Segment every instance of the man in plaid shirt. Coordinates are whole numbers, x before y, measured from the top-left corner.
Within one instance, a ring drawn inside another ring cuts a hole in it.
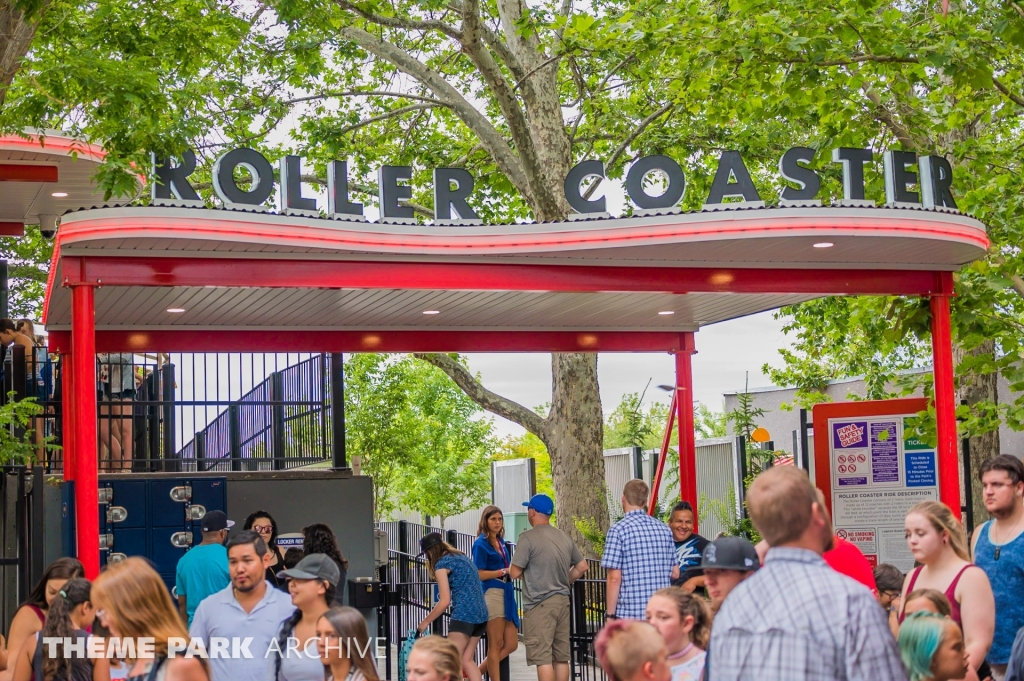
[[[623,491],[622,504],[625,515],[620,521],[610,528],[606,538],[602,564],[607,570],[607,600],[606,611],[609,618],[644,620],[647,601],[657,590],[670,586],[671,579],[678,575],[678,566],[675,559],[675,546],[672,532],[665,523],[648,515],[646,509],[649,487],[641,480],[635,479],[626,483]]]
[[[834,542],[830,517],[805,471],[792,467],[773,467],[758,476],[747,491],[747,504],[752,522],[770,546],[763,566],[730,593],[715,618],[707,659],[707,681],[907,681],[907,675],[885,613],[867,587],[830,568],[821,556]]]

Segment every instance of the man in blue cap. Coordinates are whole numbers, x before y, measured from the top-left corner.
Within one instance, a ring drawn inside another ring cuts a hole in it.
[[[554,510],[554,502],[549,496],[539,493],[523,504],[528,508],[528,518],[531,528],[520,535],[511,563],[510,574],[513,579],[523,578],[523,636],[528,665],[537,667],[538,681],[568,681],[570,673],[569,621],[570,613],[569,600],[570,584],[587,571],[587,563],[583,555],[568,535],[549,523]]]

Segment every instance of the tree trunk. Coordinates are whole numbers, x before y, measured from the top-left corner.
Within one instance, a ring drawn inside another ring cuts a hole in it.
[[[576,527],[576,520],[593,520],[602,533],[608,530],[609,522],[603,454],[603,418],[597,374],[597,353],[557,353],[552,355],[552,404],[544,440],[551,458],[553,481],[556,493],[556,506],[558,526],[569,534],[578,545],[592,553],[593,549]],[[614,495],[620,490],[611,490]]]
[[[983,502],[983,490],[977,475],[982,463],[1000,453],[1000,441],[998,428],[989,432],[969,437],[971,480],[963,479],[961,493],[963,499],[963,485],[971,485],[973,504],[973,516],[975,527],[989,518]],[[957,402],[966,401],[970,406],[986,402],[998,405],[999,400],[997,392],[998,372],[986,374],[975,374],[959,377],[957,389]],[[995,340],[986,340],[973,350],[966,351],[954,346],[954,366],[958,366],[963,359],[969,356],[992,355],[995,351]],[[963,454],[961,449],[959,455],[961,466],[963,465]]]
[[[28,16],[23,12],[18,3],[13,0],[0,0],[0,107],[2,107],[6,96],[6,92],[30,47],[38,26],[39,16],[48,4],[49,0],[36,3],[34,15]]]

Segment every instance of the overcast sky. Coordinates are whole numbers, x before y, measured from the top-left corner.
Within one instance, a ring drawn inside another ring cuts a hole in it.
[[[722,409],[722,394],[744,388],[745,373],[749,372],[750,387],[768,386],[771,382],[760,371],[765,362],[780,366],[779,349],[790,345],[781,328],[781,322],[774,320],[771,311],[706,327],[695,336],[698,354],[693,357],[694,398],[717,411]],[[485,387],[531,408],[549,402],[551,393],[550,354],[468,354],[470,369],[481,374]],[[606,414],[612,411],[626,393],[643,391],[648,379],[653,379],[645,401],[668,401],[668,395],[655,387],[660,384],[673,384],[674,362],[670,355],[647,353],[642,354],[610,353],[600,355],[598,365],[603,409]],[[523,428],[495,416],[494,421],[496,432],[500,435],[523,433]]]

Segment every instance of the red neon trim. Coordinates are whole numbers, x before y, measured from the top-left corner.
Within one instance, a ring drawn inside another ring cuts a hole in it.
[[[0,222],[0,237],[22,237],[25,233],[25,228],[23,222]]]
[[[909,414],[919,413],[927,409],[929,401],[925,398],[902,398],[898,399],[833,403],[826,403],[815,405],[812,410],[813,426],[813,442],[815,462],[815,481],[817,486],[824,494],[830,514],[832,510],[832,486],[828,423],[829,419]]]
[[[16,164],[0,164],[0,181],[37,182],[58,182],[58,170],[56,166],[47,166]]]
[[[960,475],[954,382],[949,296],[932,296],[930,303],[932,318],[931,324],[934,368],[933,372],[937,437],[937,460],[940,500],[948,506],[958,520],[961,516]]]
[[[115,217],[72,217],[62,225],[62,238],[68,243],[107,238],[183,238],[265,243],[269,245],[318,247],[407,254],[522,253],[550,250],[554,247],[574,248],[628,244],[632,242],[656,244],[661,240],[693,242],[731,238],[753,238],[778,235],[820,238],[872,234],[897,237],[922,237],[961,242],[987,250],[989,241],[984,231],[976,227],[910,218],[837,216],[824,226],[822,217],[776,216],[742,219],[724,212],[721,219],[677,224],[606,228],[597,222],[591,230],[565,230],[540,234],[522,231],[482,235],[457,235],[402,233],[386,234],[359,230],[359,223],[330,223],[332,227],[309,224],[299,225],[286,223],[260,224],[227,217],[214,218],[200,216],[167,217],[138,215]]]
[[[917,270],[803,269],[753,269],[581,266],[399,262],[270,260],[184,258],[67,256],[60,261],[66,284],[86,283],[107,286],[226,286],[230,287],[458,290],[564,291],[577,292],[612,291],[715,292],[797,294],[852,294],[931,295],[940,285],[935,273]]]
[[[60,268],[60,238],[56,239],[47,274],[47,281],[45,289],[43,307],[41,320],[45,328],[46,323],[47,323],[51,296],[55,283],[57,274]],[[70,343],[68,346],[70,350]]]
[[[586,332],[428,331],[307,331],[297,332],[286,330],[140,330],[102,330],[95,332],[96,352],[136,352],[149,351],[172,352],[673,352],[685,346],[693,334],[688,332]],[[66,348],[70,339],[67,330],[49,331],[49,347]]]
[[[102,161],[107,154],[100,146],[86,142],[58,136],[43,136],[41,142],[39,136],[33,136],[28,139],[14,135],[1,135],[0,140],[0,149],[7,150],[18,150],[36,153],[48,153],[57,155],[70,156],[74,155],[96,161]]]

